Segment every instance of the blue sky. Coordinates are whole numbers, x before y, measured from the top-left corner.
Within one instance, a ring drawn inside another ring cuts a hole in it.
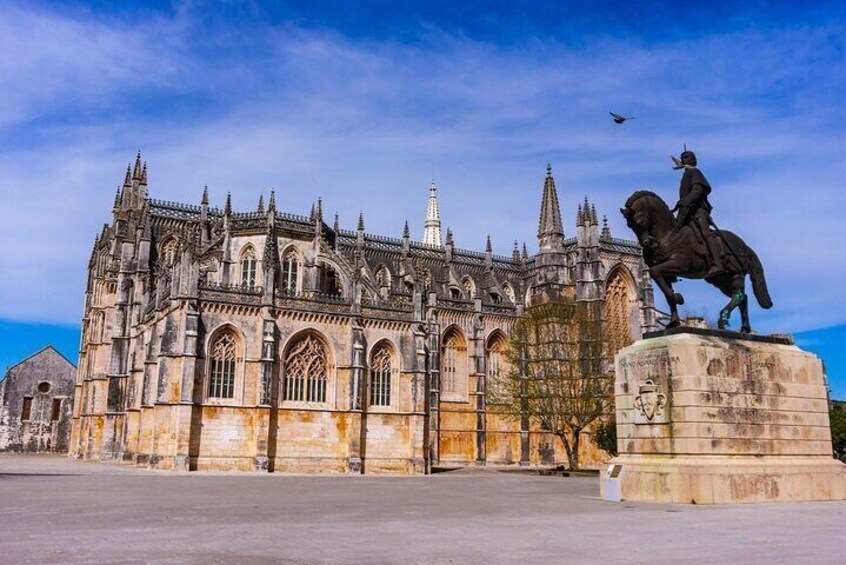
[[[533,247],[545,163],[552,162],[569,234],[574,232],[576,204],[588,195],[618,237],[630,237],[616,211],[632,191],[648,187],[673,200],[679,180],[667,157],[687,142],[714,187],[715,221],[743,236],[763,259],[776,308],[751,311],[758,331],[797,333],[801,343],[824,356],[836,396],[846,397],[846,364],[842,352],[846,312],[840,281],[846,280],[844,166],[846,7],[843,3],[687,3],[495,2],[262,3],[233,2],[206,3],[3,2],[0,10],[0,190],[5,204],[0,211],[0,298],[0,364],[7,365],[43,341],[63,342],[73,358],[87,260],[94,235],[109,218],[113,194],[127,163],[140,148],[148,162],[153,197],[195,202],[206,183],[217,204],[232,190],[235,207],[251,207],[274,186],[282,209],[304,214],[319,195],[348,228],[363,209],[368,231],[398,236],[406,219],[420,238],[428,183],[433,174],[439,184],[442,216],[460,247],[481,248],[490,232],[496,252],[508,254],[515,238]],[[724,298],[702,283],[681,283],[692,312],[715,312]],[[609,121],[609,109],[639,118],[620,128]]]

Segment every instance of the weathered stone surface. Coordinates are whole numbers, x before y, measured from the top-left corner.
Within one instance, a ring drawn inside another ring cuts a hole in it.
[[[619,456],[608,463],[622,465],[621,492],[623,499],[705,503],[846,499],[846,466],[832,458],[826,387],[819,359],[793,345],[756,341],[727,339],[715,336],[678,333],[640,341],[621,351],[616,358],[617,427]]]
[[[48,346],[8,369],[0,385],[0,451],[53,452],[68,452],[76,367],[53,348]]]

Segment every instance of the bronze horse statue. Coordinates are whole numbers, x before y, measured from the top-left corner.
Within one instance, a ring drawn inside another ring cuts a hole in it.
[[[621,211],[630,229],[634,231],[643,250],[643,256],[651,277],[663,293],[671,309],[671,318],[667,328],[675,327],[680,324],[677,307],[684,304],[684,297],[673,290],[672,285],[678,278],[703,279],[715,286],[730,298],[730,302],[720,311],[719,328],[724,330],[728,325],[732,311],[739,306],[742,319],[741,332],[751,333],[748,311],[748,298],[745,292],[745,278],[750,276],[755,297],[762,308],[769,309],[773,304],[768,291],[762,264],[753,250],[737,235],[729,231],[718,230],[714,233],[722,243],[723,253],[722,269],[718,273],[709,272],[710,264],[691,226],[684,226],[677,230],[676,220],[667,204],[657,195],[650,191],[637,191],[627,201]]]

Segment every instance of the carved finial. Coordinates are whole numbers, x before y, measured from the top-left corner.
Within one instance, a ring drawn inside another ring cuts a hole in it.
[[[123,186],[127,188],[131,186],[131,166],[129,163],[127,166],[124,183]]]
[[[547,169],[547,176],[552,176],[552,168],[551,163],[548,163],[547,166],[546,171]]]
[[[141,153],[139,149],[136,158],[132,178],[134,180],[141,180]]]
[[[403,238],[405,239],[409,239],[410,237],[410,231],[408,221],[406,220],[404,225],[403,234]]]
[[[449,227],[448,226],[446,233],[446,245],[449,246],[454,246],[454,238],[453,233]]]
[[[576,225],[578,226],[582,225],[584,217],[583,210],[581,203],[578,205],[577,212]]]
[[[492,244],[490,235],[488,233],[486,241],[486,247],[485,251],[489,254],[492,253]]]
[[[595,205],[591,204],[591,221],[593,225],[598,225],[598,219],[596,211]]]
[[[144,186],[147,186],[148,182],[147,181],[147,165],[145,161],[143,164],[141,176],[140,184]]]
[[[524,261],[528,259],[527,247],[525,241],[522,246],[522,255],[521,257]]]
[[[336,212],[334,216],[334,231],[336,234],[340,231],[339,218],[339,214]]]
[[[357,230],[363,232],[365,229],[365,227],[363,215],[363,211],[361,211],[359,215],[357,227]]]
[[[309,216],[311,222],[315,221],[316,214],[316,210],[315,205],[313,202],[312,205],[311,210]]]
[[[262,214],[265,213],[265,207],[264,205],[263,194],[260,194],[257,207],[257,212]]]
[[[603,219],[602,221],[603,225],[601,233],[601,237],[605,239],[609,239],[611,238],[611,234],[609,226],[607,216],[603,215]]]
[[[275,211],[276,209],[275,189],[271,188],[269,201],[268,208],[269,211]]]
[[[207,183],[204,187],[203,193],[201,199],[201,205],[206,206],[209,204],[209,199],[208,188]]]
[[[120,208],[121,198],[121,188],[122,187],[118,186],[116,192],[114,203],[114,209],[116,210]]]
[[[512,257],[513,261],[518,262],[520,258],[520,253],[518,243],[518,241],[514,239],[514,243],[512,253]]]
[[[228,216],[232,214],[231,192],[227,192],[227,196],[225,204],[224,213],[224,214]]]
[[[318,198],[317,202],[316,215],[316,221],[322,223],[323,216],[322,207],[322,198]]]

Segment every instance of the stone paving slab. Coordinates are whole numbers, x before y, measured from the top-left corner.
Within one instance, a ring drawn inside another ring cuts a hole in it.
[[[846,558],[846,502],[759,504],[728,506],[675,506],[645,503],[609,503],[598,500],[598,478],[547,477],[483,470],[410,477],[370,476],[315,476],[160,472],[119,465],[79,462],[57,457],[0,455],[0,563],[158,563],[399,563],[403,564],[516,563],[843,563]]]

